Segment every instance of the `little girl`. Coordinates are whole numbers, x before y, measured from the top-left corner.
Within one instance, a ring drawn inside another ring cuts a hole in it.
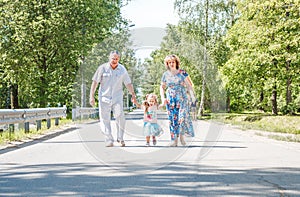
[[[150,146],[150,139],[152,135],[152,139],[153,145],[156,145],[157,143],[156,136],[158,136],[162,135],[163,131],[161,127],[157,124],[157,111],[159,108],[158,102],[157,101],[157,97],[155,94],[151,93],[146,95],[146,101],[144,101],[142,105],[141,105],[137,103],[135,104],[139,107],[143,106],[142,107],[144,110],[144,125],[143,130],[144,134],[146,137],[146,146]]]

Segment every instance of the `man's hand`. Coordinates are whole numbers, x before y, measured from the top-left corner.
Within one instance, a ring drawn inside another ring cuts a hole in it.
[[[95,105],[95,101],[94,97],[90,97],[89,102],[92,107],[96,106]]]
[[[131,101],[135,104],[137,105],[138,104],[137,101],[135,94],[132,94],[132,96]]]

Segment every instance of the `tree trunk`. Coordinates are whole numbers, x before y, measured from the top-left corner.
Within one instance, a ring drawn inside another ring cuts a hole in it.
[[[292,101],[292,93],[291,88],[292,80],[290,76],[289,77],[290,65],[290,61],[287,61],[286,64],[287,76],[286,91],[286,104],[288,107],[289,103],[293,102]]]
[[[81,107],[86,107],[86,84],[84,79],[85,75],[84,70],[84,66],[83,66],[84,64],[85,58],[83,55],[81,59],[82,59],[82,61],[80,70],[81,72]]]
[[[272,95],[271,101],[272,99],[272,114],[277,115],[278,115],[277,102],[277,89],[276,82],[273,88]]]
[[[10,88],[11,89],[10,93],[11,103],[11,108],[14,109],[18,109],[19,107],[18,92],[18,85],[16,84],[12,84]]]
[[[205,94],[205,87],[206,89],[205,85],[206,87],[205,76],[205,72],[203,69],[203,74],[202,89],[201,96],[200,105],[198,113],[198,116],[203,116],[204,112],[204,108]],[[203,66],[205,67],[207,66]],[[205,69],[207,68],[203,68]]]
[[[227,90],[227,93],[226,98],[227,96],[226,103],[226,109],[228,113],[231,111],[230,106],[230,90]]]
[[[39,101],[39,106],[43,108],[46,107],[47,107],[46,92],[46,81],[45,77],[41,76],[40,78],[41,82],[39,93],[40,95],[39,94],[40,99],[39,97],[40,103]]]
[[[259,110],[265,111],[264,110],[264,108],[262,104],[263,104],[264,96],[264,92],[265,91],[261,90],[259,98],[259,104],[260,102]]]
[[[203,71],[202,88],[201,97],[199,110],[198,112],[198,116],[203,116],[204,112],[204,103],[205,99],[206,83],[206,78],[207,60],[207,48],[206,48],[208,37],[208,14],[209,4],[209,0],[206,0],[205,17],[205,29],[204,46],[204,62]]]
[[[286,95],[287,93],[286,103],[287,105],[292,102],[292,95],[291,84],[292,84],[291,80],[292,82],[291,78],[288,78],[287,81],[287,90]]]

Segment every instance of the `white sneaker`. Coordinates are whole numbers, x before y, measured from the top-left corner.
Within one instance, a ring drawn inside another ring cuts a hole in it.
[[[106,147],[113,147],[113,143],[111,142],[110,142],[106,144]]]
[[[116,141],[121,144],[121,147],[125,147],[125,143],[122,139],[122,141],[118,140]]]

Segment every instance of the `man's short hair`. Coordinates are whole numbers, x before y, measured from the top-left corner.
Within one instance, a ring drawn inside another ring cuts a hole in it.
[[[109,56],[114,55],[112,54],[117,54],[120,58],[120,54],[118,50],[114,50],[112,51],[111,51]]]

